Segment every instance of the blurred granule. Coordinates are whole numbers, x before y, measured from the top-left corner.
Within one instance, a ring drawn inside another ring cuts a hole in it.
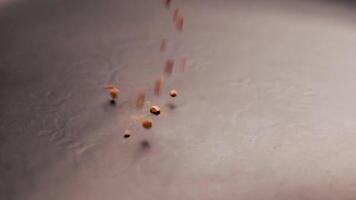
[[[168,59],[165,64],[165,66],[164,73],[169,76],[172,74],[174,65],[174,60],[172,59]]]
[[[155,81],[154,92],[156,95],[160,95],[162,93],[163,85],[163,79],[162,77],[160,78]]]
[[[145,98],[146,98],[145,92],[142,92],[138,94],[136,101],[136,108],[140,109],[143,108],[145,102]]]
[[[152,124],[152,120],[148,119],[144,119],[146,120],[143,120],[142,125],[145,129],[149,129],[152,128],[153,122]]]
[[[177,30],[182,31],[183,29],[184,22],[184,18],[182,16],[178,16],[176,22],[176,26]]]

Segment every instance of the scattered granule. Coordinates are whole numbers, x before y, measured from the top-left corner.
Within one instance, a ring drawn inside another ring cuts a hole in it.
[[[116,87],[112,85],[108,85],[103,88],[109,90],[110,96],[111,96],[113,100],[117,98],[120,92],[120,90]]]
[[[152,128],[152,120],[148,119],[144,119],[146,120],[143,120],[142,125],[145,129],[149,129]]]
[[[172,97],[176,97],[177,95],[177,91],[173,89],[171,91],[170,89],[169,95]]]
[[[119,89],[115,88],[111,89],[110,90],[110,94],[113,99],[116,99],[118,97],[119,93]]]
[[[130,130],[128,129],[124,129],[124,138],[126,138],[126,139],[130,137],[131,135]]]
[[[160,113],[161,112],[159,107],[157,106],[151,106],[150,111],[152,114],[159,115]]]

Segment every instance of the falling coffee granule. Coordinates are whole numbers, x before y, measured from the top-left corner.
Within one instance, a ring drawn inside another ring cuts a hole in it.
[[[172,74],[174,65],[174,60],[172,59],[168,59],[165,64],[165,66],[164,73],[169,76]]]
[[[183,29],[184,22],[184,18],[182,16],[178,16],[176,22],[176,26],[177,30],[182,31]]]
[[[160,52],[165,52],[167,47],[167,41],[168,43],[167,39],[163,39],[160,46]]]
[[[170,90],[169,95],[172,97],[176,97],[177,95],[177,91],[173,89],[174,90]]]
[[[119,93],[119,89],[115,88],[111,89],[110,90],[110,94],[113,99],[116,99],[118,97]]]
[[[114,86],[112,85],[108,85],[104,88],[108,90],[109,90],[110,96],[111,96],[113,100],[117,98],[120,92],[120,90]]]
[[[173,21],[176,22],[178,18],[179,14],[179,8],[176,8],[173,13]]]
[[[160,95],[162,91],[163,85],[163,78],[160,78],[155,81],[154,92],[156,95]]]
[[[152,121],[150,119],[146,119],[142,122],[142,126],[146,129],[148,129],[152,128]]]
[[[130,131],[131,130],[125,129],[124,132],[124,138],[126,139],[130,137],[131,136]]]
[[[157,106],[151,106],[150,111],[152,114],[159,115],[160,113],[160,108]]]
[[[142,93],[139,93],[137,98],[136,101],[136,107],[139,109],[143,108],[145,101],[145,96],[146,96],[144,92],[140,92]]]

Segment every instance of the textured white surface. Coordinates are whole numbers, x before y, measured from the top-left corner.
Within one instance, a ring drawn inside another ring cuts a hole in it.
[[[356,198],[356,95],[356,56],[355,4],[345,1],[288,1],[180,0],[172,1],[172,8],[179,7],[186,19],[183,33],[177,33],[173,26],[171,12],[164,8],[158,0],[81,0],[73,1],[65,0],[47,1],[35,0],[9,4],[0,11],[0,199],[9,200],[118,200],[151,199],[220,200],[294,200],[335,200]],[[165,105],[171,101],[168,95],[158,98],[152,95],[153,82],[162,71],[165,60],[171,58],[188,57],[188,68],[183,74],[177,70],[165,83],[165,93],[175,87],[180,94],[174,101],[176,108],[171,110]],[[149,100],[161,106],[166,115],[154,118],[154,127],[147,132],[131,119],[142,112],[132,107],[136,94],[145,89]],[[103,86],[108,83],[118,84],[123,93],[116,107],[110,106]],[[159,53],[161,38],[168,38],[168,51],[163,54]],[[130,127],[133,136],[127,140],[122,137],[124,128]],[[143,147],[142,141],[147,141],[150,147]]]

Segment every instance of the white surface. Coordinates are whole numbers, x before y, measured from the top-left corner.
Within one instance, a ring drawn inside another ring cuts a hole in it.
[[[56,1],[28,1],[4,8],[0,20],[1,35],[0,60],[0,199],[13,200],[95,200],[174,199],[195,200],[224,199],[255,200],[354,199],[356,195],[356,134],[355,57],[356,47],[355,8],[352,3],[325,1],[251,1],[217,0],[173,1],[172,8],[179,7],[183,12],[186,22],[183,33],[177,33],[174,28],[171,14],[156,0]],[[170,101],[169,95],[157,98],[152,95],[153,82],[162,71],[165,59],[188,56],[188,67],[185,73],[177,72],[165,82],[165,92],[174,87],[181,93],[175,101],[176,109],[170,110],[164,105]],[[132,108],[131,102],[142,88],[146,90],[149,99],[162,107],[168,116],[154,117],[154,129],[146,131],[132,120],[132,116],[142,112]],[[110,82],[121,85],[122,95],[117,107],[110,106],[103,86]],[[169,40],[167,53],[161,55],[158,51],[162,37]],[[128,125],[132,131],[132,139],[122,139],[123,131]],[[143,148],[140,143],[145,140],[149,142],[151,148]]]

